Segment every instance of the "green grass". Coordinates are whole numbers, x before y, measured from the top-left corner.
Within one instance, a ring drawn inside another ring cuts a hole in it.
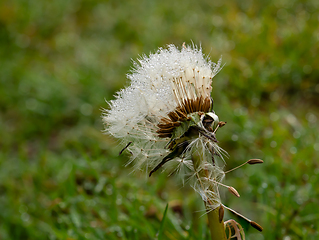
[[[189,187],[181,187],[181,183],[164,173],[148,178],[145,173],[131,173],[131,167],[124,168],[128,155],[118,156],[119,148],[115,139],[102,134],[101,108],[107,108],[106,100],[112,99],[115,92],[128,84],[125,75],[132,67],[132,60],[144,53],[154,52],[158,47],[173,43],[180,46],[183,42],[201,44],[204,52],[215,62],[223,55],[224,68],[213,80],[214,111],[228,124],[218,133],[220,144],[230,155],[225,168],[229,169],[251,158],[264,158],[264,165],[246,166],[226,176],[225,183],[236,188],[242,196],[238,199],[224,192],[223,203],[261,224],[265,230],[260,233],[226,211],[225,219],[233,218],[244,226],[247,239],[317,239],[319,226],[318,198],[319,170],[318,99],[319,95],[318,20],[319,5],[316,0],[302,1],[197,1],[117,1],[22,1],[15,0],[0,2],[0,239],[156,239],[209,239],[203,205],[199,196]]]

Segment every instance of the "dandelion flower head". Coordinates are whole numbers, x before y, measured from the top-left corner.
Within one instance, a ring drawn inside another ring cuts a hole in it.
[[[220,121],[212,109],[213,103],[211,96],[213,78],[221,68],[221,59],[216,63],[211,62],[208,58],[204,56],[201,49],[194,46],[184,46],[179,49],[171,44],[166,48],[159,48],[158,51],[148,56],[143,56],[135,62],[133,72],[127,75],[130,85],[116,94],[116,99],[109,102],[110,109],[104,111],[103,118],[106,128],[106,132],[121,140],[124,146],[131,142],[127,149],[132,155],[129,163],[133,163],[136,169],[149,171],[155,168],[163,166],[171,167],[171,170],[190,177],[203,169],[210,169],[210,174],[205,178],[206,185],[201,182],[196,182],[192,185],[201,195],[204,200],[217,193],[211,187],[211,181],[221,181],[224,175],[221,169],[214,160],[208,161],[204,160],[196,165],[192,158],[195,152],[201,151],[201,157],[207,159],[213,159],[214,155],[221,156],[224,151],[218,146],[214,130]]]

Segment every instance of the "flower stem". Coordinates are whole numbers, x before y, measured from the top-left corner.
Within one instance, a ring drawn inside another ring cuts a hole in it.
[[[205,197],[206,201],[204,200],[205,205],[208,219],[208,225],[211,235],[211,240],[226,240],[226,237],[224,225],[223,216],[220,216],[220,211],[221,205],[212,210],[212,206],[217,205],[210,201],[210,197]],[[202,189],[202,193],[205,193],[204,184],[202,183],[202,179],[208,178],[208,171],[202,167],[207,161],[207,156],[205,147],[201,144],[197,144],[197,146],[193,148],[192,155],[192,159],[194,167],[196,173],[196,177]],[[215,192],[212,184],[209,190]]]
[[[224,225],[224,221],[219,222],[219,211],[220,207],[218,207],[213,210],[209,209],[206,208],[208,220],[208,226],[210,230],[212,240],[226,240],[226,237]]]

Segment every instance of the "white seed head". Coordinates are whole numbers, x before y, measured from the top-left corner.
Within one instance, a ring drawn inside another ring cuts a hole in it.
[[[157,126],[162,118],[166,117],[169,112],[174,110],[184,99],[194,99],[201,96],[205,98],[210,96],[212,88],[212,79],[221,68],[221,60],[216,64],[212,62],[204,56],[201,49],[195,46],[178,49],[173,45],[169,45],[167,49],[160,48],[157,52],[148,56],[144,56],[134,63],[134,69],[131,74],[126,75],[130,81],[130,86],[119,91],[116,95],[116,99],[109,102],[110,109],[104,111],[102,118],[105,125],[105,131],[117,138],[122,139],[125,146],[130,140],[132,143],[128,148],[133,154],[131,161],[134,162],[137,168],[151,168],[161,160],[161,156],[167,155],[168,151],[164,148],[169,139],[165,139],[159,138],[156,132]]]
[[[167,146],[169,146],[171,138],[165,136],[165,130],[170,127],[163,128],[164,136],[159,136],[158,132],[160,123],[172,112],[176,111],[185,101],[198,107],[202,102],[205,107],[211,103],[212,79],[221,68],[221,59],[216,63],[211,62],[208,58],[204,56],[200,48],[187,46],[180,49],[170,44],[167,49],[160,48],[156,53],[143,57],[134,63],[134,70],[127,76],[130,81],[130,86],[119,91],[116,95],[116,99],[109,102],[110,109],[104,111],[102,118],[105,125],[105,132],[121,139],[124,146],[133,154],[129,162],[134,164],[135,169],[142,169],[151,170],[161,162],[163,158],[172,152]],[[172,171],[194,180],[193,188],[200,194],[206,203],[213,209],[221,204],[218,189],[218,185],[211,182],[222,181],[224,174],[222,168],[211,162],[207,162],[207,158],[211,161],[213,152],[220,156],[227,153],[215,143],[199,134],[198,138],[190,139],[188,145],[181,154],[177,154],[165,167],[176,167]],[[192,160],[194,149],[202,149],[203,163],[195,167]],[[208,115],[218,124],[218,116],[211,111]],[[199,171],[208,171],[207,177],[198,177]],[[182,115],[187,118],[187,109]],[[199,122],[198,126],[204,128],[203,124]]]

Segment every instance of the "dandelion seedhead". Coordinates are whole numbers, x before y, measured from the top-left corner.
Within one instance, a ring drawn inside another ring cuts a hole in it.
[[[207,209],[213,210],[222,205],[218,189],[219,186],[225,186],[233,195],[240,197],[235,188],[225,185],[221,183],[225,175],[224,168],[224,156],[228,156],[225,150],[219,147],[216,135],[217,130],[227,124],[220,121],[213,109],[213,100],[211,96],[213,78],[221,68],[221,59],[216,63],[211,62],[208,58],[203,55],[201,48],[194,46],[184,46],[180,50],[173,45],[168,45],[167,49],[160,48],[156,53],[141,57],[134,65],[132,73],[127,75],[130,81],[130,86],[118,92],[115,100],[109,101],[110,109],[104,110],[103,117],[106,132],[121,140],[124,147],[122,151],[126,150],[131,153],[131,158],[128,164],[133,164],[135,169],[146,170],[150,176],[160,169],[171,167],[170,171],[179,175],[182,179],[186,179],[201,196],[205,203]],[[250,164],[260,163],[255,160],[248,163]]]
[[[210,188],[223,179],[223,162],[218,163],[214,160],[216,156],[221,157],[227,153],[218,146],[214,130],[220,126],[218,117],[213,110],[213,101],[211,97],[212,79],[221,68],[221,59],[216,63],[211,62],[208,58],[204,56],[200,48],[187,46],[178,49],[173,45],[169,45],[167,49],[160,48],[157,52],[148,56],[144,56],[134,64],[135,68],[128,76],[132,84],[117,93],[116,100],[109,101],[110,109],[104,111],[103,120],[106,125],[106,132],[121,140],[126,149],[132,153],[129,163],[133,163],[136,169],[144,169],[151,175],[170,161],[176,163],[177,168],[172,170],[189,178],[197,180],[193,184],[194,189],[200,193],[203,199],[219,205],[220,201],[217,190],[212,194]],[[200,158],[195,167],[191,156],[201,148]],[[208,176],[198,178],[198,172],[207,171]],[[213,209],[218,205],[212,204]]]

